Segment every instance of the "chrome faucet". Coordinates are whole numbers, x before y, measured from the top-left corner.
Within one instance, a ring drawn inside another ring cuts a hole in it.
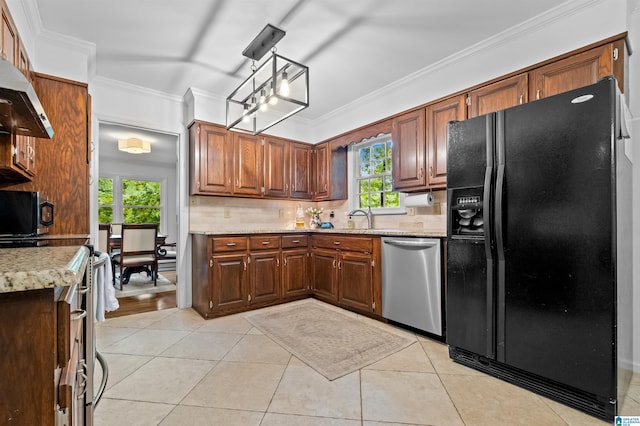
[[[347,216],[353,216],[357,214],[355,213],[360,213],[365,216],[367,217],[367,222],[368,226],[367,229],[372,229],[372,221],[373,217],[372,212],[370,206],[369,206],[367,211],[360,209],[355,209],[349,212]]]

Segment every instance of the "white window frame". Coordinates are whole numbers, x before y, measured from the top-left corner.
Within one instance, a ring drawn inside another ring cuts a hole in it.
[[[356,154],[359,149],[373,145],[377,143],[391,141],[391,134],[383,134],[359,143],[351,144],[347,153],[348,161],[348,176],[349,188],[348,201],[349,211],[360,208],[359,203],[358,191],[359,185],[358,176],[358,172],[360,165],[359,156]],[[406,214],[405,199],[405,193],[397,191],[395,192],[399,192],[399,207],[371,208],[372,214],[379,215]]]
[[[156,182],[159,182],[161,186],[160,193],[160,206],[155,206],[151,207],[147,206],[127,206],[125,207],[156,208],[160,208],[160,226],[159,233],[163,234],[167,234],[166,223],[167,209],[166,205],[167,195],[167,179],[163,178],[139,176],[124,176],[112,175],[107,175],[99,176],[103,178],[113,179],[113,223],[123,223],[124,209],[122,189],[122,180],[129,180]]]

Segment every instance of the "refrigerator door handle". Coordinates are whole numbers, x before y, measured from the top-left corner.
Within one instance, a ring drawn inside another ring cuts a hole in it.
[[[497,168],[495,188],[495,195],[494,226],[496,250],[496,286],[495,290],[496,294],[495,300],[496,304],[495,317],[496,325],[495,333],[496,361],[505,362],[505,264],[503,208],[504,198],[505,167],[506,161],[505,130],[504,128],[505,116],[504,110],[496,113],[496,150]]]
[[[492,185],[492,181],[494,173],[494,160],[495,150],[494,146],[495,134],[495,118],[494,114],[487,115],[486,130],[486,164],[483,193],[483,203],[484,231],[485,239],[484,239],[486,263],[486,328],[486,351],[484,355],[491,359],[495,359],[494,308],[494,269],[493,240],[493,212],[491,207],[493,202]]]

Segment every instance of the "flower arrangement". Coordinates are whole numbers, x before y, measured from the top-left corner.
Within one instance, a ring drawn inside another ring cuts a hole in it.
[[[322,214],[324,210],[322,208],[320,209],[310,207],[306,209],[306,214],[310,216],[318,216]]]

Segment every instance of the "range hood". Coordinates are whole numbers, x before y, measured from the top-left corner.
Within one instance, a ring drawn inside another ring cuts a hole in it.
[[[0,133],[12,133],[42,138],[52,138],[54,133],[51,125],[37,96],[31,84],[21,72],[12,64],[8,60],[0,59]]]

